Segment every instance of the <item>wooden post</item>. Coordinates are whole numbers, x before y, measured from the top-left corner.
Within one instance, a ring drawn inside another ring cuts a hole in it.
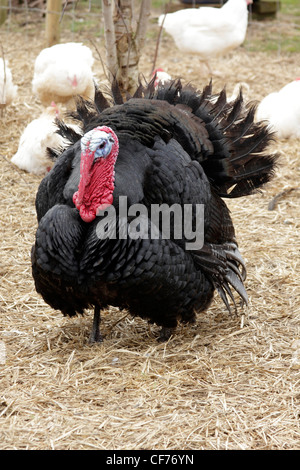
[[[50,47],[55,44],[59,43],[60,37],[60,26],[59,22],[62,9],[62,0],[47,0],[46,26],[46,47]]]
[[[0,25],[2,25],[6,20],[7,16],[8,4],[8,0],[0,0]]]

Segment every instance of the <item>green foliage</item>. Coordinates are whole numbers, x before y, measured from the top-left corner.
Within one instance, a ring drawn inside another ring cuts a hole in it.
[[[300,9],[299,0],[281,0],[281,9],[282,13],[291,15],[295,15],[300,16]]]
[[[255,35],[251,33],[251,22],[249,28],[247,38],[244,45],[249,51],[260,51],[267,52],[278,51],[290,53],[295,52],[300,52],[300,4],[299,0],[281,0],[279,9],[275,17],[266,18],[261,21],[261,28],[255,28]],[[262,27],[265,23],[266,27]]]

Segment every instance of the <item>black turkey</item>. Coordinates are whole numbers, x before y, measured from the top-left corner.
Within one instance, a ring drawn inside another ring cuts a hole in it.
[[[111,87],[113,100],[109,100],[100,90],[96,90],[94,103],[78,98],[75,118],[82,123],[82,136],[76,133],[62,122],[58,124],[60,133],[73,143],[56,156],[55,165],[42,181],[35,198],[38,221],[35,243],[32,249],[32,271],[37,291],[50,306],[69,316],[84,313],[85,309],[94,307],[94,320],[90,341],[102,341],[100,329],[100,310],[110,305],[128,309],[130,313],[161,326],[160,341],[169,338],[179,321],[194,322],[196,313],[207,310],[216,289],[229,310],[232,304],[236,309],[236,297],[240,298],[242,304],[247,303],[247,294],[243,284],[246,274],[245,266],[237,245],[233,224],[227,207],[222,198],[235,198],[252,194],[272,178],[277,157],[268,150],[273,137],[265,124],[254,122],[255,105],[244,105],[241,92],[234,102],[227,102],[225,90],[213,95],[211,83],[201,92],[177,79],[155,90],[154,79],[147,85],[139,85],[135,94],[124,102],[116,86]],[[151,217],[153,208],[168,208],[155,226]],[[169,232],[165,234],[162,224],[165,215],[169,217]],[[183,215],[185,208],[189,208],[189,231]],[[180,223],[176,214],[174,208],[182,209]]]

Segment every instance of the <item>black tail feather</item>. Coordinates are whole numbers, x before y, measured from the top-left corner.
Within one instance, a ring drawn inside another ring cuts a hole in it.
[[[109,108],[110,107],[110,103],[109,102],[102,92],[101,92],[97,86],[95,88],[95,101],[94,99],[96,109],[99,115],[105,109]]]
[[[236,99],[232,104],[232,107],[229,106],[229,112],[227,117],[226,118],[226,124],[222,129],[223,132],[226,133],[230,127],[234,124],[241,118],[241,114],[243,110],[243,99],[241,91],[239,95]]]
[[[192,254],[196,262],[211,280],[227,308],[230,313],[231,310],[229,298],[231,300],[236,310],[236,304],[232,289],[237,292],[241,300],[241,305],[248,304],[248,297],[243,282],[246,278],[246,269],[244,261],[235,242],[230,243],[224,243],[223,245],[209,244],[204,245],[202,249],[195,253]]]
[[[66,139],[72,144],[78,141],[82,136],[76,129],[70,125],[66,124],[64,121],[57,119],[56,124],[58,128],[57,132],[64,138]]]
[[[112,94],[114,100],[114,104],[119,105],[124,104],[124,100],[119,86],[118,82],[116,78],[114,78],[112,82],[111,88]]]

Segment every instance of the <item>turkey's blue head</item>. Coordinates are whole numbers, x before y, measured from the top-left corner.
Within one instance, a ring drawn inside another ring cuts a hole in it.
[[[78,191],[73,194],[73,201],[78,210],[83,221],[90,222],[94,220],[99,210],[103,210],[113,203],[114,179],[114,169],[119,149],[119,145],[117,136],[111,128],[105,126],[101,126],[95,128],[84,135],[81,140],[80,183],[79,181]]]

